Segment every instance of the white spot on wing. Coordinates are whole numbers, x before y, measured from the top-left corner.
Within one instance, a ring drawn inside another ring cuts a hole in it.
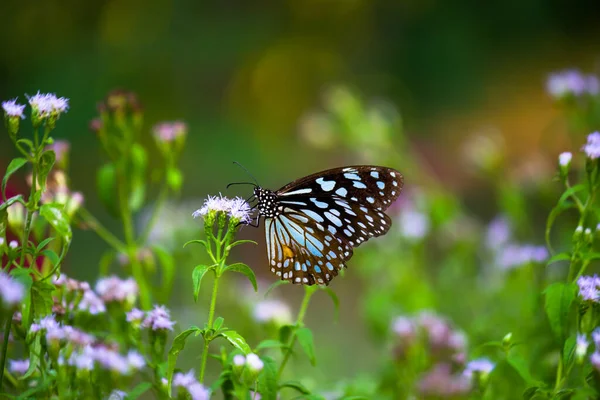
[[[315,182],[320,185],[323,191],[332,191],[335,186],[335,181],[325,181],[324,178],[318,178]]]
[[[300,189],[289,192],[279,194],[281,195],[279,196],[287,196],[301,194],[311,193],[313,189],[309,188],[303,188],[305,189]]]

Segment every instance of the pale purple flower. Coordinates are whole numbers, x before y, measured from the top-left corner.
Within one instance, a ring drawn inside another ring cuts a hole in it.
[[[8,245],[11,249],[15,249],[19,247],[19,245],[18,241],[14,240],[11,240]]]
[[[194,369],[192,369],[185,374],[183,373],[176,373],[174,374],[172,384],[177,387],[178,386],[183,387],[185,388],[194,383],[197,382]]]
[[[46,334],[46,340],[49,342],[58,342],[65,338],[65,333],[62,327],[58,326],[59,327],[55,327],[47,329]]]
[[[175,322],[170,320],[170,314],[166,307],[157,305],[152,311],[148,312],[146,317],[141,325],[144,328],[150,328],[153,330],[173,330],[173,325],[175,325]]]
[[[79,370],[86,370],[90,371],[94,369],[95,357],[96,352],[94,348],[90,346],[87,346],[80,351],[72,353],[67,363],[72,366]]]
[[[407,239],[418,240],[424,238],[430,230],[430,221],[427,215],[414,209],[406,209],[401,212],[399,216],[399,223],[398,223],[401,235]]]
[[[46,94],[42,94],[38,92],[36,95],[29,97],[28,95],[29,102],[34,112],[38,113],[41,118],[46,118],[53,114],[59,115],[67,111],[69,107],[69,100],[62,97],[58,98],[55,94],[50,93]]]
[[[596,350],[590,357],[590,361],[593,366],[596,370],[600,372],[600,354],[598,350]]]
[[[78,307],[80,310],[89,312],[90,314],[95,315],[106,312],[106,308],[104,303],[101,298],[96,295],[92,290],[85,291],[81,300]]]
[[[231,217],[238,220],[242,223],[250,223],[251,219],[250,212],[251,214],[251,209],[248,203],[244,199],[237,197],[230,201],[230,208],[229,213]]]
[[[562,167],[567,167],[570,163],[572,159],[572,153],[570,152],[564,152],[559,155],[559,165]]]
[[[510,239],[511,235],[511,227],[507,218],[503,216],[498,216],[492,220],[488,226],[486,234],[486,246],[490,249],[497,249],[501,246],[505,245]]]
[[[16,117],[24,119],[25,118],[24,111],[25,105],[18,104],[16,97],[15,99],[2,102],[2,107],[7,117]]]
[[[141,322],[144,318],[145,314],[143,311],[136,308],[133,308],[131,311],[126,313],[126,318],[127,322]]]
[[[62,329],[64,338],[69,342],[75,345],[82,347],[93,344],[96,341],[94,336],[83,331],[77,328],[68,325],[62,326]]]
[[[482,375],[486,375],[490,373],[494,369],[495,365],[493,362],[486,358],[481,358],[470,361],[467,365],[464,371],[463,370],[463,375],[471,380],[474,374],[474,373],[478,373]]]
[[[115,389],[109,394],[108,400],[122,400],[126,399],[127,395],[127,393],[121,390]]]
[[[236,219],[243,223],[247,223],[250,222],[250,218],[251,208],[245,200],[239,197],[232,199],[227,198],[221,196],[208,196],[201,208],[195,211],[192,215],[195,218],[202,216],[206,216],[210,212],[224,212],[228,214],[228,216]]]
[[[21,375],[25,373],[29,368],[30,363],[29,359],[24,359],[22,360],[9,360],[10,364],[9,366],[9,370],[13,373]]]
[[[587,157],[594,160],[600,157],[600,132],[593,132],[587,136],[587,143],[580,149],[586,153]]]
[[[496,261],[497,265],[503,269],[508,270],[532,262],[540,263],[545,261],[549,255],[547,250],[544,246],[526,245],[520,245],[512,244],[507,246],[498,253]]]
[[[584,94],[596,95],[599,90],[599,82],[597,77],[593,75],[586,75],[575,69],[570,69],[553,73],[549,75],[546,85],[546,89],[551,96],[555,98],[561,98],[568,95],[580,96]]]
[[[52,144],[46,146],[46,150],[51,150],[55,153],[56,161],[57,163],[61,163],[65,158],[69,152],[71,146],[69,142],[65,140],[55,140]]]
[[[138,370],[144,367],[146,364],[144,357],[138,352],[134,350],[130,350],[126,356],[129,367],[135,370]]]
[[[254,318],[257,322],[264,323],[268,323],[272,322],[278,325],[284,325],[290,323],[292,318],[289,306],[284,302],[277,300],[266,300],[256,303],[253,314]]]
[[[122,356],[116,351],[103,346],[94,348],[94,358],[98,363],[102,367],[107,370],[114,371],[124,375],[130,373],[130,366],[128,360]]]
[[[600,298],[600,294],[598,289],[600,285],[600,278],[596,274],[592,276],[580,276],[577,281],[577,284],[579,288],[579,293],[580,297],[584,300],[597,302]]]
[[[1,237],[0,238],[0,247],[2,247],[4,245],[5,241],[5,239]],[[600,227],[600,224],[599,225]]]
[[[155,137],[158,141],[165,142],[171,142],[175,140],[179,137],[187,135],[187,126],[184,122],[178,121],[172,122],[164,122],[157,124],[153,127],[153,133]]]
[[[581,359],[586,355],[589,344],[589,342],[585,334],[579,334],[578,332],[577,336],[576,341],[575,353],[578,358]]]
[[[4,272],[5,271],[0,271],[0,296],[4,305],[10,307],[18,305],[22,300],[25,294],[25,288],[22,283],[16,280],[9,275]]]
[[[600,350],[600,328],[596,328],[592,333],[592,339],[597,349]]]
[[[190,395],[192,400],[208,400],[210,397],[210,390],[206,388],[201,384],[197,382],[187,387],[187,390]],[[258,399],[253,399],[256,400]]]
[[[173,386],[182,388],[186,390],[190,395],[193,400],[208,400],[210,397],[210,391],[197,381],[195,377],[195,373],[193,369],[186,374],[180,373],[176,373],[173,378]]]
[[[410,318],[400,316],[395,318],[392,324],[392,329],[394,333],[404,340],[413,338],[415,334],[415,326],[413,322]]]
[[[238,366],[236,367],[241,367],[245,365],[246,361],[245,357],[242,355],[238,354],[233,357],[233,365]]]
[[[99,279],[95,287],[96,291],[100,296],[104,302],[116,301],[121,302],[127,300],[133,302],[137,296],[139,289],[137,283],[132,277],[125,280],[122,280],[115,275],[105,278]]]
[[[450,365],[445,363],[441,363],[435,365],[432,369],[423,376],[418,383],[418,392],[423,396],[442,397],[456,397],[468,393],[471,387],[471,383],[469,379],[461,374],[453,374]]]
[[[263,369],[264,365],[263,361],[259,358],[259,356],[253,353],[251,353],[246,356],[246,365],[249,369],[250,370],[256,373],[260,372]]]
[[[41,319],[36,323],[32,323],[30,327],[30,332],[34,333],[39,331],[42,330],[50,330],[54,329],[59,328],[59,324],[56,320],[54,315],[47,315]]]

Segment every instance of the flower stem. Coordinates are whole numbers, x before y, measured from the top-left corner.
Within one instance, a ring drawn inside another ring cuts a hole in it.
[[[12,319],[12,313],[9,313],[7,320],[5,324],[4,333],[4,338],[0,363],[0,393],[2,390],[6,360],[8,349],[8,345],[11,327]]]
[[[279,380],[282,373],[292,353],[292,349],[295,343],[296,339],[296,333],[297,329],[303,325],[303,321],[308,307],[309,301],[311,297],[317,289],[315,286],[305,286],[305,294],[300,307],[295,325],[294,330],[290,338],[286,349],[286,353],[279,368],[277,376]]]
[[[35,200],[35,195],[37,188],[37,162],[38,158],[37,153],[34,157],[32,172],[32,184],[29,198],[27,203],[26,212],[26,216],[21,246],[21,255],[19,263],[20,267],[23,268],[25,259],[26,249],[28,246],[33,214],[37,208],[37,203]]]
[[[153,207],[152,213],[145,227],[143,232],[139,238],[138,242],[140,245],[144,245],[148,239],[149,236],[163,207],[168,195],[168,188],[165,182],[160,190],[156,201]]]
[[[213,325],[215,312],[217,295],[218,289],[218,284],[220,276],[214,269],[215,274],[211,299],[209,310],[208,323],[207,322],[208,329],[212,329]],[[206,365],[208,354],[208,350],[210,342],[212,338],[205,338],[204,347],[203,349],[199,382],[203,383]]]
[[[96,233],[102,239],[116,250],[123,253],[127,253],[127,248],[125,244],[108,230],[86,209],[82,206],[78,211],[80,216]]]

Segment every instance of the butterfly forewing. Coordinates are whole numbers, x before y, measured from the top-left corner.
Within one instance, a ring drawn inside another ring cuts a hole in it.
[[[391,220],[383,211],[398,197],[403,185],[402,175],[397,171],[389,168],[372,166],[351,166],[324,171],[297,180],[265,196],[262,189],[258,190],[259,212],[266,217],[266,231],[267,245],[270,267],[281,279],[303,284],[327,284],[353,255],[352,249],[371,238],[385,234],[391,226]]]

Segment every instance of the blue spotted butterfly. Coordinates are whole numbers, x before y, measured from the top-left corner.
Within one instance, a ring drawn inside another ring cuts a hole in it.
[[[253,208],[258,208],[257,222],[264,216],[268,259],[271,271],[283,280],[305,285],[328,284],[346,264],[353,254],[353,249],[372,237],[384,235],[391,228],[391,219],[383,212],[399,195],[403,186],[403,176],[394,169],[376,166],[349,166],[322,171],[294,181],[273,192],[256,185],[253,196],[257,202]]]

